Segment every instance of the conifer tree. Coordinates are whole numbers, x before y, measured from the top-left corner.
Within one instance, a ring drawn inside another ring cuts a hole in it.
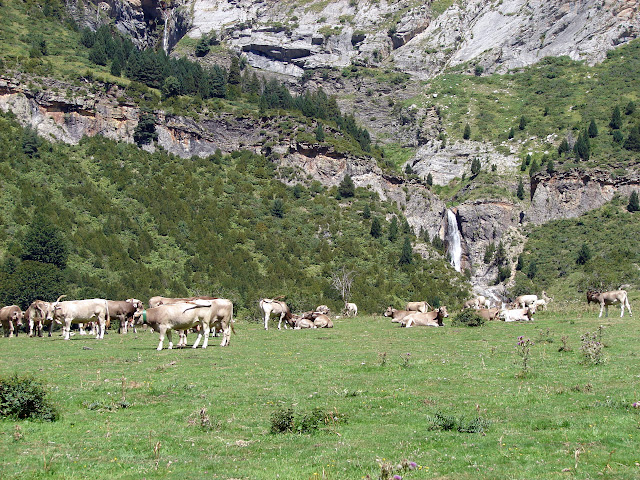
[[[522,115],[519,121],[519,127],[518,125],[519,130],[524,130],[526,127],[527,121],[525,117],[523,116]]]
[[[389,241],[393,242],[397,239],[398,233],[398,224],[397,217],[395,216],[394,215],[390,223],[388,237]]]
[[[470,139],[471,133],[471,129],[468,123],[467,123],[464,128],[463,135],[463,139],[467,140]]]
[[[412,263],[413,259],[413,252],[411,244],[409,237],[405,237],[399,261],[399,265],[408,265]]]
[[[639,126],[633,127],[630,131],[628,136],[624,143],[624,148],[628,150],[635,151],[640,151],[640,124]]]
[[[639,197],[637,191],[634,190],[630,195],[629,202],[627,206],[627,210],[632,213],[635,212],[640,211],[640,206]]]
[[[519,178],[519,180],[517,188],[516,195],[518,199],[523,200],[524,198],[524,184],[523,186],[522,178]]]
[[[317,127],[315,133],[315,137],[318,142],[324,142],[325,140],[325,136],[323,126],[321,122],[318,122]]]
[[[569,151],[569,146],[568,142],[566,138],[563,138],[563,139],[558,147],[558,152],[561,156]]]
[[[370,235],[375,238],[379,238],[382,234],[382,227],[380,221],[378,217],[374,217],[371,224]]]
[[[598,134],[598,129],[596,124],[594,120],[592,119],[589,125],[588,130],[588,136],[591,138],[595,138]]]
[[[433,177],[431,173],[428,173],[426,180],[427,185],[432,186],[433,182]]]
[[[338,187],[338,192],[342,198],[347,198],[355,196],[355,186],[353,180],[347,173],[344,177]]]
[[[481,168],[481,164],[479,159],[478,158],[474,158],[471,165],[471,171],[472,175],[476,175],[479,173],[480,173]]]
[[[611,120],[609,124],[609,126],[613,129],[620,129],[622,125],[620,109],[617,105],[613,111]]]

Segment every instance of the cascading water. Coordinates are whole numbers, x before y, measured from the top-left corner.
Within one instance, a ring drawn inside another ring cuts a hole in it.
[[[461,238],[457,223],[457,220],[455,214],[451,209],[447,209],[447,220],[446,239],[448,247],[447,252],[450,255],[451,263],[455,270],[459,272],[461,271],[461,254],[462,256]]]
[[[169,30],[170,26],[169,24],[171,15],[171,11],[172,10],[168,9],[164,11],[164,20],[163,43],[163,48],[164,52],[168,55],[169,51]]]

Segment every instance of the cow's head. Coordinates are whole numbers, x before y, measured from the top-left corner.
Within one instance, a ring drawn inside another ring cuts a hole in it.
[[[383,314],[386,317],[392,317],[395,310],[395,309],[390,306],[389,306]]]

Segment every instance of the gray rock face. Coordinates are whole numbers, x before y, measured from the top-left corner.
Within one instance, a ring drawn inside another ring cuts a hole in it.
[[[552,176],[542,173],[535,176],[531,204],[526,213],[526,220],[534,224],[539,225],[555,219],[566,218],[574,218],[599,207],[612,200],[615,195],[627,197],[634,191],[640,191],[640,172],[632,172],[620,177],[614,178],[611,172],[600,171],[588,172],[574,170],[569,172]]]
[[[380,64],[392,59],[396,68],[422,78],[431,78],[447,67],[470,62],[470,69],[480,64],[487,73],[502,72],[534,63],[546,56],[566,55],[574,59],[594,63],[602,60],[609,49],[636,38],[640,30],[640,19],[635,13],[639,3],[634,0],[504,0],[497,2],[478,0],[456,2],[436,18],[428,5],[402,0],[397,2],[367,0],[356,2],[345,0],[326,2],[318,0],[296,4],[258,0],[184,0],[192,11],[193,28],[187,34],[195,39],[212,31],[220,34],[227,43],[238,50],[253,53],[248,59],[252,65],[272,71],[300,76],[302,69],[325,67],[342,67],[352,64]],[[255,55],[269,59],[260,61]],[[295,53],[286,53],[291,48]]]

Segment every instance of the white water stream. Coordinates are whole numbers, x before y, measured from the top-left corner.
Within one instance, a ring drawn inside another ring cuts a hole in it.
[[[452,265],[456,271],[461,272],[461,254],[462,256],[461,237],[458,228],[456,216],[452,210],[447,209],[447,219],[446,240],[448,245],[448,249],[447,251],[450,256]]]
[[[163,47],[164,53],[168,55],[169,51],[169,25],[171,14],[171,9],[164,10],[164,20],[163,43]]]

